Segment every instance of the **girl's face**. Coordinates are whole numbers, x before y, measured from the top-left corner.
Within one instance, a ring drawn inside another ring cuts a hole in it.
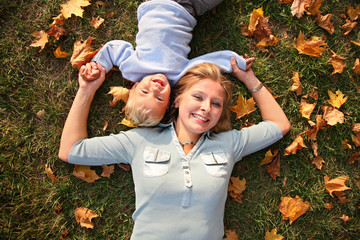
[[[176,124],[176,129],[178,136],[184,134],[198,138],[203,133],[213,128],[217,123],[222,113],[225,95],[225,92],[221,84],[210,79],[204,79],[194,84],[182,93],[181,95],[177,96],[174,103],[176,108],[179,108],[179,112]]]

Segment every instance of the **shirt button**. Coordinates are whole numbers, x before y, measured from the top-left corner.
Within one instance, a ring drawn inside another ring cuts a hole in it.
[[[186,180],[186,183],[190,183],[190,180]]]
[[[189,174],[189,171],[185,171],[185,174]]]

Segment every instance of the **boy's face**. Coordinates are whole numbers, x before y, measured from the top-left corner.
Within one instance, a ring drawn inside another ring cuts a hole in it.
[[[158,116],[162,116],[164,115],[169,104],[171,89],[170,85],[165,75],[161,74],[155,74],[147,76],[140,81],[135,83],[130,92],[130,96],[135,102],[139,106],[143,105],[147,109],[151,109],[151,115]]]

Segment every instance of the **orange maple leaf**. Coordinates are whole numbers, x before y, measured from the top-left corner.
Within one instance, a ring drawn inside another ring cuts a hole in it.
[[[228,188],[229,195],[236,201],[240,203],[242,203],[242,193],[246,188],[246,181],[244,177],[241,181],[239,178],[240,177],[231,177],[230,180]]]
[[[334,69],[332,73],[332,75],[336,73],[342,73],[346,65],[344,61],[346,59],[338,55],[333,51],[331,49],[332,55],[333,56],[329,59],[328,63],[332,65]]]
[[[305,0],[305,7],[304,5],[305,10],[308,15],[316,16],[320,14],[320,10],[319,9],[322,3],[322,0]]]
[[[276,180],[277,177],[280,177],[280,156],[278,153],[275,158],[273,162],[266,167],[266,168],[268,171],[268,172],[273,179]]]
[[[330,98],[330,99],[326,101],[331,104],[334,107],[338,108],[338,109],[347,101],[348,97],[344,97],[346,96],[339,90],[337,90],[335,94],[329,90],[328,89],[328,94]]]
[[[278,206],[279,211],[282,213],[283,220],[289,220],[290,225],[291,224],[298,218],[302,215],[310,208],[310,204],[307,202],[303,202],[303,200],[298,196],[294,197],[296,198],[292,198],[289,196],[287,197],[281,197],[281,202]]]
[[[104,21],[104,19],[99,16],[95,18],[94,16],[91,22],[90,26],[94,27],[95,29],[99,28],[99,27]]]
[[[320,14],[318,14],[316,20],[317,24],[321,27],[327,31],[332,35],[334,32],[334,28],[332,24],[330,23],[331,19],[334,15],[332,14],[328,14],[324,16],[323,16]]]
[[[70,61],[73,67],[80,69],[81,66],[91,61],[91,60],[94,56],[101,48],[98,49],[94,51],[93,50],[91,46],[92,41],[96,39],[92,37],[90,37],[84,42],[83,43],[81,39],[78,39],[74,44],[74,50]]]
[[[297,150],[301,150],[303,148],[307,148],[305,144],[304,143],[303,137],[302,135],[304,134],[299,134],[296,138],[285,150],[285,155],[296,154]]]
[[[94,227],[94,224],[91,222],[92,218],[98,217],[98,215],[96,213],[89,209],[84,207],[77,207],[74,211],[75,218],[78,224],[79,222],[81,227],[92,228]]]
[[[316,141],[317,137],[317,134],[320,129],[322,129],[327,126],[327,122],[323,119],[323,115],[316,115],[316,124],[312,127],[314,128],[306,130],[308,137],[311,141]]]
[[[360,156],[359,152],[355,152],[355,153],[351,155],[348,161],[349,161],[349,164],[354,164],[356,160],[360,161]]]
[[[325,49],[320,46],[327,45],[324,41],[319,38],[314,36],[309,39],[305,41],[304,36],[304,35],[301,30],[297,38],[295,48],[298,50],[299,54],[305,54],[310,56],[319,57],[321,56]]]
[[[41,47],[39,51],[40,53],[44,48],[45,46],[48,41],[48,35],[45,31],[41,30],[42,31],[37,31],[32,34],[35,38],[35,39],[30,46],[33,47]]]
[[[360,63],[359,58],[357,58],[354,64],[354,67],[352,69],[356,74],[360,75]]]
[[[231,230],[225,230],[225,233],[226,237],[222,239],[225,240],[238,240],[238,236],[235,231]]]
[[[358,23],[357,22],[353,22],[349,20],[346,20],[346,23],[343,25],[339,27],[345,31],[342,33],[343,35],[344,36],[348,35],[355,27]]]
[[[313,160],[312,163],[315,164],[318,169],[321,170],[323,166],[323,163],[325,163],[324,159],[320,156],[316,156]]]
[[[348,7],[347,12],[348,15],[351,20],[352,21],[357,20],[359,18],[360,14],[360,5],[358,6],[356,7],[358,8],[351,7],[353,6]]]
[[[345,185],[345,182],[350,178],[347,176],[341,176],[337,178],[333,179],[332,179],[326,175],[324,177],[325,187],[328,192],[331,196],[333,196],[333,192],[341,192],[346,190],[351,189]]]
[[[323,115],[324,120],[326,121],[328,125],[333,126],[337,124],[337,123],[341,123],[341,125],[344,121],[344,114],[340,111],[335,108],[328,106],[322,106],[324,114]]]
[[[291,7],[291,11],[292,15],[297,17],[300,18],[301,18],[304,13],[305,9],[305,1],[303,0],[294,0]]]
[[[311,114],[313,111],[316,105],[316,103],[311,104],[307,103],[306,99],[302,98],[301,100],[301,104],[299,106],[300,110],[299,110],[302,116],[305,118],[309,119]]]
[[[237,115],[236,119],[238,119],[256,110],[255,103],[253,98],[246,100],[240,93],[238,99],[238,104],[234,106],[231,106],[229,107],[231,111],[235,112]]]
[[[66,20],[68,18],[73,14],[76,16],[83,17],[83,13],[84,9],[81,7],[85,7],[91,4],[88,0],[70,0],[64,4],[60,4],[61,8],[62,6],[61,12]]]
[[[115,106],[116,103],[121,100],[125,102],[126,103],[129,97],[129,94],[130,90],[126,88],[119,86],[112,86],[111,88],[110,86],[110,91],[107,93],[110,94],[113,96],[113,100],[109,102],[111,106]]]
[[[90,166],[79,165],[75,165],[74,167],[73,174],[74,176],[83,180],[89,183],[93,182],[101,178],[96,174],[96,172],[95,171],[90,169]]]
[[[54,56],[57,58],[65,58],[70,54],[62,51],[61,52],[60,46],[54,51]]]
[[[293,85],[291,86],[290,91],[293,91],[297,93],[297,95],[301,95],[303,91],[303,90],[300,80],[298,72],[294,71],[293,72],[293,77],[290,79],[293,81]]]
[[[283,238],[283,236],[279,234],[277,234],[277,229],[275,228],[270,232],[266,231],[265,234],[265,239],[263,240],[282,240]]]

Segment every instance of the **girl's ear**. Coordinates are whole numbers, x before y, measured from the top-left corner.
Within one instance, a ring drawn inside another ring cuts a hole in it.
[[[174,108],[179,108],[179,103],[180,99],[179,95],[176,95],[175,99],[173,104]]]

